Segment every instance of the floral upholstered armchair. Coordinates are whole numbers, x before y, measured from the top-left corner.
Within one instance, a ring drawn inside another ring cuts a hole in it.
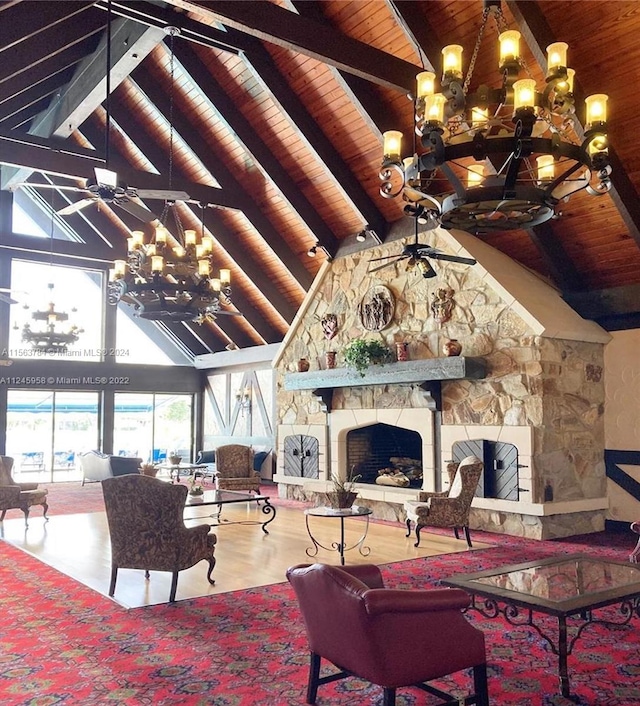
[[[219,446],[216,450],[216,485],[218,489],[223,490],[252,491],[259,494],[260,486],[260,476],[254,469],[254,453],[252,447],[236,444]]]
[[[439,492],[420,491],[417,501],[407,501],[405,504],[407,532],[407,538],[411,533],[411,522],[415,523],[416,540],[415,547],[419,546],[420,538],[420,530],[425,526],[453,528],[457,540],[459,529],[463,529],[468,547],[472,546],[469,531],[469,515],[472,501],[484,466],[482,461],[474,456],[468,456],[462,460],[460,464],[450,463],[447,469],[450,481],[449,491]]]
[[[0,456],[0,522],[4,520],[7,510],[12,509],[19,509],[23,511],[25,518],[25,525],[28,526],[28,518],[31,507],[38,505],[42,505],[44,520],[48,520],[46,513],[48,509],[47,498],[48,490],[38,488],[38,483],[16,483],[13,479],[11,473],[14,461],[13,457]]]
[[[118,568],[143,569],[148,580],[150,570],[172,572],[172,579],[169,602],[175,601],[179,571],[189,568],[205,559],[209,565],[207,577],[210,584],[215,583],[211,576],[215,563],[214,553],[217,536],[209,531],[209,525],[185,526],[183,516],[188,489],[185,485],[168,483],[156,478],[140,474],[131,474],[107,478],[101,481],[111,542],[112,566],[109,595],[114,596]]]

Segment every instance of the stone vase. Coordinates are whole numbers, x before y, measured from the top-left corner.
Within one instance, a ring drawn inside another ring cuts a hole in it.
[[[297,364],[297,368],[298,372],[307,372],[309,369],[310,365],[309,361],[305,358],[300,358]]]
[[[444,355],[448,357],[457,356],[461,354],[462,350],[462,346],[457,339],[450,339],[444,343],[442,348]]]
[[[396,342],[395,347],[396,345],[396,358],[398,362],[406,361],[409,359],[408,352],[408,342]]]

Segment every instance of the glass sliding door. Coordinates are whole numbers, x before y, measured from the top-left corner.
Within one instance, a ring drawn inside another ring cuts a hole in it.
[[[76,463],[77,453],[98,448],[99,440],[99,392],[66,392],[10,390],[8,394],[7,425],[7,455],[14,458],[14,480],[22,482],[46,482],[79,480],[81,475]]]
[[[192,395],[170,394],[142,394],[116,393],[114,397],[115,401],[114,422],[114,454],[141,457],[145,462],[164,463],[171,452],[175,451],[186,461],[191,461],[193,430],[192,410],[193,404]]]

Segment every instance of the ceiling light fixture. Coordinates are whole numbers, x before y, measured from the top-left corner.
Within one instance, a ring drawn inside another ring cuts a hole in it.
[[[310,258],[316,257],[317,251],[317,246],[312,246],[307,252],[308,257],[312,257]]]
[[[34,329],[28,321],[24,323],[21,336],[22,341],[30,344],[33,350],[37,350],[42,354],[64,354],[69,346],[79,340],[79,335],[84,332],[82,328],[74,324],[67,327],[63,325],[69,320],[69,314],[64,311],[58,311],[53,300],[53,293],[54,285],[51,281],[47,286],[50,292],[49,301],[46,309],[32,311],[31,318],[37,324]],[[50,235],[50,268],[53,269],[53,258],[54,222],[53,193],[52,191],[50,208],[51,212]],[[71,308],[72,313],[76,312],[77,308]],[[18,324],[14,324],[14,329],[19,329]]]
[[[542,93],[536,90],[535,81],[529,76],[519,79],[520,70],[524,68],[519,49],[520,32],[508,29],[499,0],[485,0],[482,21],[466,76],[462,72],[462,45],[450,45],[443,49],[443,72],[440,92],[436,92],[435,74],[429,70],[418,73],[415,105],[416,135],[422,147],[413,156],[402,158],[402,132],[385,131],[380,193],[387,198],[402,197],[406,202],[405,213],[417,218],[436,218],[443,227],[461,229],[472,233],[533,227],[554,217],[556,205],[583,188],[593,195],[602,195],[611,189],[607,134],[607,95],[599,94],[586,97],[585,134],[576,119],[573,91],[575,72],[567,66],[567,43],[556,42],[548,46],[546,85]],[[494,17],[499,34],[501,88],[478,87],[473,93],[469,89],[483,34],[490,16]]]
[[[213,238],[206,233],[204,221],[205,205],[202,203],[201,232],[183,228],[175,202],[167,201],[160,219],[149,242],[145,242],[144,231],[133,231],[129,239],[127,260],[116,260],[110,274],[108,300],[112,305],[122,301],[134,307],[135,315],[145,319],[179,321],[193,321],[200,324],[207,320],[214,321],[217,314],[240,315],[237,311],[222,310],[221,306],[231,304],[231,274],[229,269],[221,269],[217,278],[211,276],[213,265],[212,256]],[[171,38],[170,49],[170,131],[169,154],[169,190],[172,186],[174,128],[173,124],[174,64],[174,38],[180,30],[170,26],[167,31]],[[172,216],[176,236],[172,235],[167,226],[168,216]]]

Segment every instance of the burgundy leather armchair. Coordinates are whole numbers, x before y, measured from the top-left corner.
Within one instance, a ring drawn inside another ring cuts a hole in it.
[[[463,701],[425,682],[468,668],[473,670],[474,694],[463,703],[489,706],[484,634],[470,624],[461,611],[471,603],[468,594],[458,589],[406,590],[385,589],[379,568],[373,565],[339,567],[320,564],[293,566],[287,570],[287,577],[296,594],[306,627],[310,650],[310,666],[306,703],[315,704],[318,686],[349,676],[355,676],[384,687],[384,706],[394,706],[397,687],[415,686],[442,699],[444,704],[457,705]],[[320,665],[322,657],[334,664],[340,671],[320,678]]]

